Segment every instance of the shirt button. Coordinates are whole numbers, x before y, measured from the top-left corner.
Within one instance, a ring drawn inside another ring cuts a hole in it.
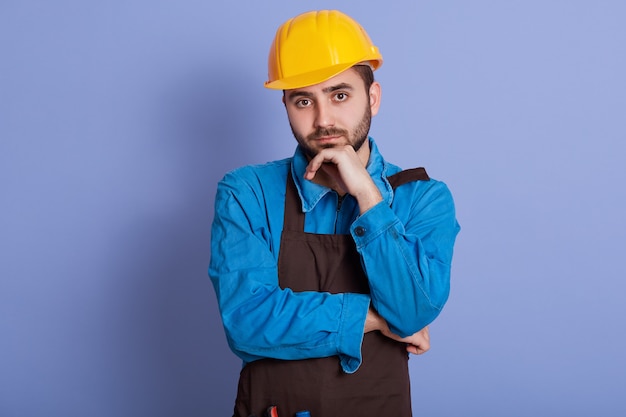
[[[366,231],[365,227],[359,226],[355,228],[355,234],[360,237],[364,236]]]

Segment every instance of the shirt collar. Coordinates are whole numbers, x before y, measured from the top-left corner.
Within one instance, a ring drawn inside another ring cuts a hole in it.
[[[310,212],[315,206],[327,193],[333,191],[329,188],[304,179],[304,174],[309,161],[299,145],[296,149],[292,162],[291,172],[302,203],[302,208],[303,212]],[[393,197],[393,190],[387,179],[389,165],[384,159],[380,153],[372,137],[368,138],[370,146],[370,157],[366,168],[387,204],[391,204]]]

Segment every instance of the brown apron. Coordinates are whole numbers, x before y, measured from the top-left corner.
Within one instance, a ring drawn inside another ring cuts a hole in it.
[[[408,417],[412,416],[408,366],[408,356],[404,344],[393,341],[376,331],[365,334],[362,346],[362,364],[354,374],[344,373],[336,356],[302,360],[286,360],[264,359],[248,363],[241,371],[235,408],[235,417],[261,416],[270,405],[276,405],[279,417],[293,417],[297,411],[308,409],[313,417],[347,417],[351,416],[368,417]],[[369,293],[368,281],[361,266],[360,258],[351,235],[331,235],[304,233],[304,215],[293,179],[289,174],[287,183],[283,232],[281,238],[278,266],[279,284],[282,288],[291,288],[294,292],[313,291],[336,293]],[[428,180],[426,172],[421,168],[401,172],[388,178],[394,188],[410,181]]]

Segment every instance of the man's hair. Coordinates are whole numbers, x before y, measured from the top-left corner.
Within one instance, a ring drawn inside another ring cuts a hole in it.
[[[359,65],[352,66],[362,79],[364,83],[365,87],[365,91],[369,94],[370,87],[374,81],[374,75],[373,70],[371,66],[367,64],[357,64]]]

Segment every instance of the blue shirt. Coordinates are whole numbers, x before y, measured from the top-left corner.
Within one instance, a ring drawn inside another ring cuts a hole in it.
[[[214,286],[229,346],[245,363],[264,358],[295,360],[337,355],[344,372],[355,372],[361,363],[361,345],[365,320],[370,303],[387,322],[391,331],[403,337],[414,334],[436,318],[447,300],[450,286],[450,271],[454,241],[459,230],[452,197],[445,184],[436,180],[412,182],[393,190],[386,178],[402,169],[385,161],[370,137],[371,151],[367,169],[382,195],[384,200],[360,216],[356,199],[347,194],[340,203],[337,192],[302,178],[309,160],[298,146],[293,157],[260,165],[242,167],[225,175],[218,185],[212,231],[209,273]],[[283,221],[286,181],[290,169],[300,197],[305,218],[305,232],[321,234],[352,234],[370,285],[371,294],[307,292],[296,292],[279,288],[277,266]]]

